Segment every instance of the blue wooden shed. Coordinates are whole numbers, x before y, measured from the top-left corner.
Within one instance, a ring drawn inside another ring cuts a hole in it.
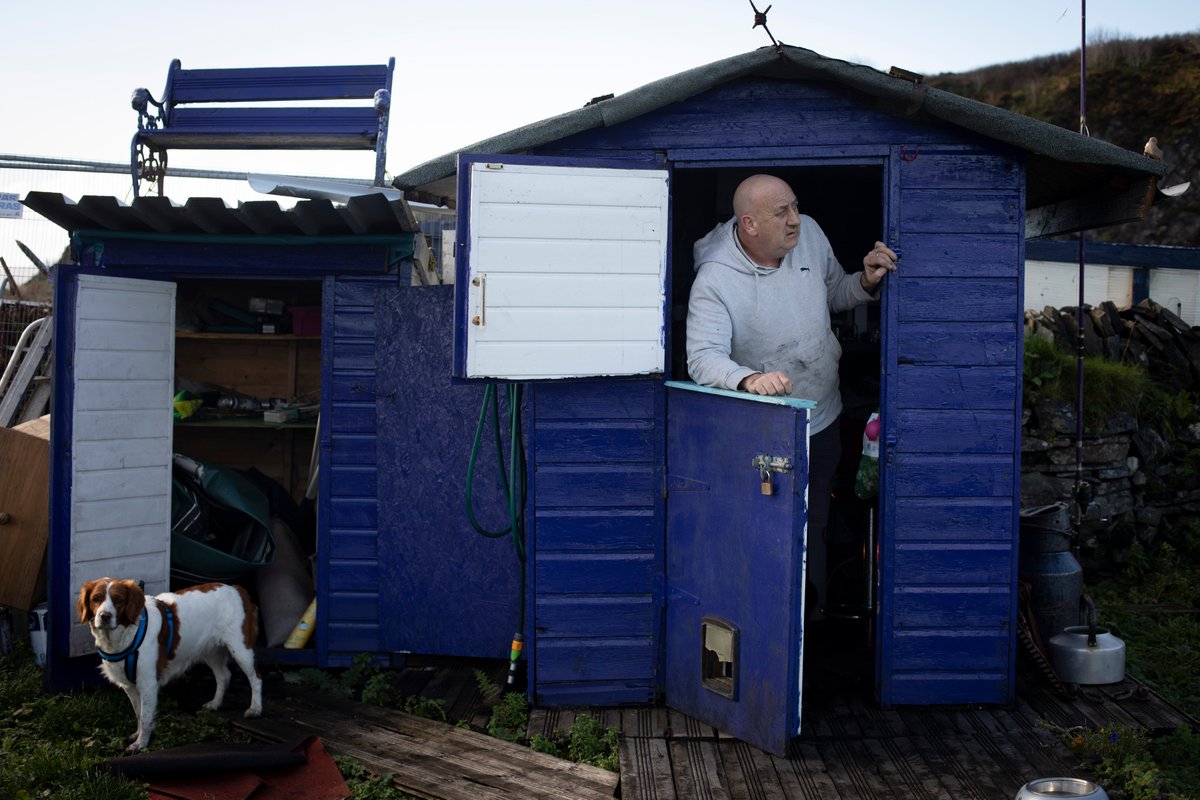
[[[162,363],[177,361],[177,302],[145,292],[171,283],[194,293],[217,283],[241,298],[275,287],[323,310],[321,336],[289,344],[317,353],[319,403],[316,556],[318,623],[312,663],[345,666],[358,652],[502,657],[521,618],[530,698],[539,705],[651,703],[659,699],[775,751],[798,731],[808,629],[827,620],[850,620],[869,642],[849,648],[881,704],[1008,703],[1014,699],[1024,240],[1139,218],[1166,167],[1138,154],[868,68],[781,46],[726,59],[501,135],[414,168],[394,181],[410,200],[458,206],[455,286],[413,287],[408,275],[412,234],[390,203],[305,201],[287,214],[251,203],[234,210],[140,198],[127,209],[113,201],[32,195],[24,202],[72,231],[81,264],[60,270],[58,301],[51,562],[51,675],[68,682],[87,661],[66,607],[83,563],[164,572],[165,550],[138,546],[162,517],[136,524],[110,500],[115,487],[163,480],[162,444],[124,451],[112,441],[133,441],[120,425],[168,405],[170,381],[141,375],[147,349]],[[842,346],[846,462],[824,565],[809,561],[806,537],[807,399],[772,401],[690,385],[683,350],[692,242],[729,214],[729,196],[742,177],[765,170],[786,178],[850,270],[877,238],[896,246],[903,259],[878,304],[834,319]],[[463,504],[468,463],[496,446],[475,441],[484,401],[494,394],[512,421],[508,473],[479,457],[473,502],[487,524],[519,533],[516,543],[474,535]],[[861,501],[851,491],[864,422],[877,407],[882,420],[879,496]],[[117,416],[94,416],[93,400],[111,390]],[[174,345],[144,346],[152,319]],[[96,359],[86,349],[115,341],[119,357]],[[102,432],[91,445],[78,434],[89,425]],[[134,296],[112,301],[114,280]],[[89,526],[75,524],[88,502]]]
[[[317,602],[317,630],[306,649],[266,648],[259,659],[317,666],[348,666],[358,653],[503,657],[508,652],[518,608],[519,563],[514,551],[474,534],[465,520],[462,480],[484,388],[450,383],[452,286],[426,285],[411,271],[418,221],[406,202],[375,191],[336,205],[328,200],[302,200],[286,211],[273,201],[254,201],[231,209],[218,199],[194,198],[182,205],[160,197],[140,197],[127,206],[115,199],[32,192],[22,202],[69,231],[76,262],[56,268],[55,361],[52,428],[48,678],[59,689],[97,677],[91,636],[74,618],[73,599],[82,581],[103,575],[142,579],[151,594],[208,579],[215,573],[179,561],[171,481],[174,452],[222,468],[256,472],[300,507],[291,522],[301,557],[311,556]],[[319,417],[271,424],[259,418],[172,420],[172,399],[185,379],[253,398],[300,398],[319,407]],[[233,578],[253,591],[265,616],[272,607],[293,606],[300,567],[260,592],[261,569]],[[298,312],[291,328],[270,315],[236,324],[269,301]],[[501,502],[483,491],[475,504],[485,521],[504,518]],[[483,459],[479,480],[496,482],[496,466]]]
[[[456,376],[528,382],[531,695],[540,704],[665,701],[772,750],[798,729],[806,621],[821,619],[804,587],[806,569],[827,617],[869,616],[869,679],[881,704],[1010,703],[1015,695],[1024,241],[1139,218],[1153,200],[1164,165],[1108,144],[928,87],[910,73],[901,78],[792,47],[779,46],[719,61],[494,137],[416,167],[394,181],[413,198],[458,204]],[[834,318],[842,344],[843,438],[850,473],[842,476],[825,565],[808,558],[804,520],[806,413],[799,407],[688,386],[683,335],[694,241],[730,214],[731,193],[742,177],[768,171],[789,180],[804,212],[816,218],[850,271],[878,238],[902,253],[878,305]],[[879,497],[860,502],[850,491],[864,423],[876,407],[883,418]]]

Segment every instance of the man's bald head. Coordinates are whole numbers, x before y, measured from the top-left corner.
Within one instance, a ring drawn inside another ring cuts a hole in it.
[[[787,182],[773,175],[757,174],[744,179],[734,192],[733,204],[737,225],[736,233],[745,252],[755,263],[770,267],[778,267],[783,257],[798,244],[800,219],[796,197]]]
[[[790,186],[784,181],[776,176],[765,174],[756,174],[745,179],[739,184],[734,193],[732,202],[735,216],[739,218],[746,214],[753,214],[760,209],[765,200],[771,199],[781,194],[791,194]]]

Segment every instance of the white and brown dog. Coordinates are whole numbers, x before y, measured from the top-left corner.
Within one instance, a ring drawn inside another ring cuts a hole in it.
[[[252,696],[245,717],[260,717],[262,681],[255,671],[253,645],[257,637],[257,610],[242,587],[213,583],[196,586],[147,598],[142,589],[134,581],[103,578],[85,582],[78,597],[79,622],[88,624],[101,657],[101,673],[125,691],[131,702],[139,725],[125,752],[131,754],[146,748],[154,728],[159,688],[201,660],[209,666],[217,682],[214,696],[203,708],[216,711],[222,704],[231,676],[226,657],[230,654],[250,682]]]

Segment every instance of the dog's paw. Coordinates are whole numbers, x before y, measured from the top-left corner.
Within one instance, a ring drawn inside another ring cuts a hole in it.
[[[216,711],[221,707],[221,703],[216,701],[210,700],[210,701],[202,705],[202,708],[209,711]]]
[[[260,708],[250,707],[245,711],[244,716],[246,718],[256,718],[260,717],[262,712]]]
[[[124,751],[125,755],[134,755],[142,750],[142,745],[136,741],[134,741],[126,747]]]

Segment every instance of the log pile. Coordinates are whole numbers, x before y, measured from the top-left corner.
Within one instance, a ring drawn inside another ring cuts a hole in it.
[[[1173,392],[1200,386],[1200,329],[1192,326],[1175,314],[1148,298],[1134,306],[1120,310],[1109,300],[1096,307],[1084,307],[1084,346],[1086,354],[1093,357],[1143,365],[1154,379]],[[1040,312],[1028,311],[1025,318],[1026,334],[1050,338],[1064,351],[1072,354],[1076,352],[1078,338],[1077,307],[1057,309],[1048,306]]]
[[[1186,531],[1200,512],[1200,419],[1192,399],[1186,412],[1167,424],[1154,424],[1123,413],[1110,418],[1102,430],[1085,436],[1082,445],[1082,478],[1094,498],[1081,532],[1082,558],[1089,556],[1100,566],[1123,562],[1135,537],[1148,546],[1163,537],[1170,539]],[[1149,299],[1133,307],[1119,310],[1109,301],[1096,308],[1085,307],[1084,347],[1088,355],[1142,365],[1169,395],[1187,398],[1191,392],[1200,393],[1200,331]],[[1027,507],[1073,498],[1076,480],[1076,411],[1074,403],[1028,395],[1023,417],[1021,505]],[[1065,352],[1075,354],[1078,334],[1075,308],[1049,309],[1026,313],[1026,334],[1051,338]]]

